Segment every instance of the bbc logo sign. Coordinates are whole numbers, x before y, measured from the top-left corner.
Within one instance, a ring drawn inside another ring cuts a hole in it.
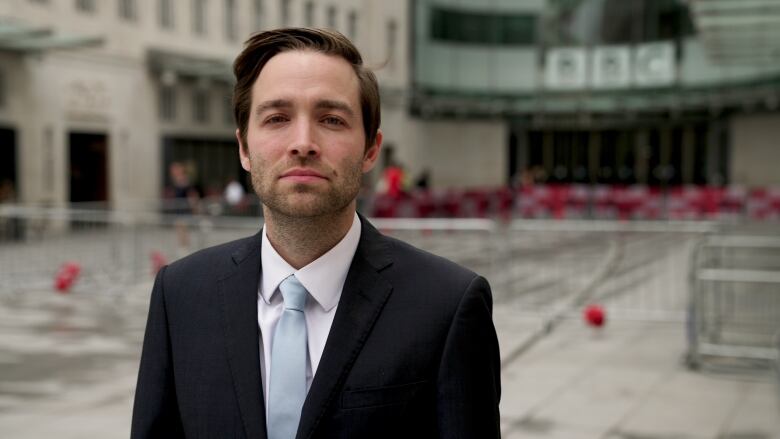
[[[589,49],[579,47],[550,49],[546,52],[545,75],[545,87],[552,90],[607,89],[623,89],[633,87],[660,87],[673,85],[675,77],[675,56],[673,42],[661,42],[630,46],[599,46]]]

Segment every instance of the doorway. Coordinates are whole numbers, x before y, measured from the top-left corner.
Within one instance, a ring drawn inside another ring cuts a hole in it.
[[[15,130],[4,128],[0,128],[0,202],[11,202],[18,201],[18,190],[16,168],[16,153]]]
[[[87,202],[108,202],[108,146],[106,134],[71,132],[69,136],[69,176],[70,186],[69,199],[70,203]]]

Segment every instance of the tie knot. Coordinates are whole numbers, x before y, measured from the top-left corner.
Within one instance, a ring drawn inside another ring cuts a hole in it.
[[[284,307],[287,309],[294,309],[303,312],[308,292],[305,288],[294,275],[292,275],[281,281],[283,282],[279,285],[279,289],[283,297],[284,303]]]

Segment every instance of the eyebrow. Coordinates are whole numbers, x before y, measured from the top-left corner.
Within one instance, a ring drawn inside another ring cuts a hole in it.
[[[354,117],[355,113],[349,105],[342,101],[330,99],[321,99],[315,105],[315,109],[337,110],[342,111],[352,117]],[[261,114],[267,110],[280,109],[288,109],[293,107],[292,101],[285,99],[274,99],[259,103],[255,108],[255,114]]]
[[[268,110],[274,109],[291,108],[293,104],[289,101],[284,99],[276,99],[262,102],[258,104],[255,108],[255,114],[259,115]]]
[[[321,109],[327,109],[338,110],[342,111],[352,117],[354,116],[354,112],[350,106],[342,101],[326,99],[324,99],[317,102],[314,108]]]

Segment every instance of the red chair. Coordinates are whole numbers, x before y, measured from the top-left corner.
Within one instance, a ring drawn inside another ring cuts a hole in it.
[[[749,193],[746,207],[747,215],[750,220],[755,220],[759,221],[769,219],[772,213],[772,208],[771,199],[768,190],[765,188],[753,188]]]
[[[569,187],[567,201],[566,211],[565,216],[568,218],[583,218],[587,216],[591,198],[591,190],[587,185],[579,184],[574,184]]]
[[[700,215],[700,196],[698,188],[694,186],[678,186],[671,189],[667,199],[667,210],[669,219],[682,220],[689,220],[698,219]]]
[[[718,209],[719,211],[718,216],[720,219],[724,219],[728,218],[737,219],[741,218],[745,213],[748,196],[748,192],[746,188],[742,186],[730,186],[724,190]]]

